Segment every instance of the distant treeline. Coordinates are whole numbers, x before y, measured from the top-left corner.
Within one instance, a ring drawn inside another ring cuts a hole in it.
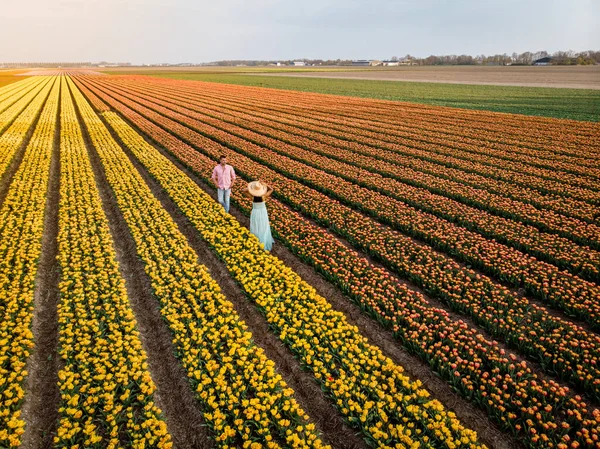
[[[422,65],[426,66],[433,65],[530,65],[540,59],[550,57],[549,65],[587,65],[600,64],[600,51],[589,50],[581,52],[567,51],[559,51],[552,53],[544,51],[505,54],[487,55],[444,55],[440,56],[432,55],[425,58],[419,58],[408,54],[403,57],[394,56],[384,62],[396,62],[402,65]],[[308,59],[304,58],[289,60],[228,60],[218,61],[208,64],[218,66],[260,66],[282,64],[291,66],[295,62],[301,61],[308,65],[322,65],[329,66],[333,65],[346,66],[352,65],[352,60],[340,59]],[[374,65],[384,61],[374,60],[368,60]]]
[[[454,55],[438,56],[432,55],[426,58],[421,59],[413,58],[421,65],[483,65],[487,64],[502,65],[530,65],[539,59],[550,58],[548,63],[552,65],[591,65],[600,63],[600,51],[594,51],[590,50],[585,52],[562,51],[558,51],[551,54],[546,51],[530,52],[506,54],[487,55],[479,55],[474,57],[469,55]]]

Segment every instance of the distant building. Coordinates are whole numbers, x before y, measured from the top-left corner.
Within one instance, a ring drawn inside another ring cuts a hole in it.
[[[370,65],[370,61],[368,60],[353,60],[351,63],[352,66],[368,66]]]
[[[307,64],[303,61],[293,61],[293,65],[296,66],[304,66]]]
[[[385,66],[397,66],[399,65],[399,61],[389,60],[385,60],[381,62]]]
[[[533,60],[533,65],[537,66],[541,66],[550,65],[552,60],[552,58],[550,57],[545,57],[543,58],[538,59],[534,61]]]

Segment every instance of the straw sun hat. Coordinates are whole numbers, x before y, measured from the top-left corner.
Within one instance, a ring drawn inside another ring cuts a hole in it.
[[[251,194],[256,197],[263,196],[265,195],[268,189],[267,185],[266,184],[261,182],[262,181],[253,181],[248,184],[248,189]]]

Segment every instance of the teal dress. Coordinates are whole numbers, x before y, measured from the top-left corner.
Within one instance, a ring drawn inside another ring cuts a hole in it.
[[[253,199],[253,206],[250,218],[250,232],[257,237],[264,246],[266,251],[271,251],[274,241],[272,237],[266,205],[262,197],[255,197]]]

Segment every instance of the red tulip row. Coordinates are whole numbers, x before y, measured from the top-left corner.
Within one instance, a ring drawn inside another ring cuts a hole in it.
[[[393,137],[394,141],[401,139],[428,144],[436,144],[444,147],[448,146],[468,153],[467,158],[490,156],[491,160],[498,160],[496,164],[507,164],[519,168],[522,163],[545,170],[547,175],[556,176],[551,169],[559,168],[563,171],[584,176],[595,174],[596,178],[600,176],[600,172],[588,157],[583,157],[579,154],[570,156],[556,155],[548,159],[549,153],[543,150],[529,149],[524,153],[515,150],[515,143],[509,144],[503,143],[497,144],[480,139],[474,139],[467,137],[462,132],[466,128],[462,126],[457,128],[458,134],[449,134],[444,132],[444,127],[439,124],[420,127],[412,117],[404,117],[402,121],[395,122],[392,127],[381,127],[371,123],[366,126],[373,127],[378,134]],[[298,102],[294,102],[292,107],[296,112],[298,107],[306,104],[308,100],[301,100]],[[268,92],[257,95],[257,101],[268,101]],[[330,116],[337,113],[337,106],[332,109],[326,110],[324,114]],[[316,114],[312,111],[308,116],[314,118]],[[284,104],[283,108],[290,103],[278,101]],[[173,80],[171,84],[177,84]]]
[[[571,441],[585,448],[600,448],[598,431],[600,417],[597,410],[590,410],[580,398],[571,395],[567,389],[553,382],[539,379],[526,362],[521,362],[461,322],[451,320],[446,312],[430,307],[422,295],[409,289],[384,270],[375,267],[357,253],[347,248],[329,233],[313,225],[296,213],[274,200],[268,205],[274,231],[302,257],[329,278],[383,324],[390,327],[405,346],[428,362],[430,366],[459,391],[485,409],[500,425],[522,437],[529,447],[571,447]],[[205,179],[209,177],[215,160],[203,155],[120,102],[95,90],[98,95],[132,122],[147,135],[168,149]],[[201,141],[203,148],[212,154],[220,154],[225,149],[215,142],[205,139]],[[242,185],[238,183],[232,198],[247,212],[250,204],[241,199]],[[160,116],[149,111],[153,119]],[[236,164],[242,159],[236,156]]]
[[[152,82],[185,86],[194,90],[202,89],[225,93],[235,92],[240,96],[246,98],[258,96],[266,100],[273,99],[279,104],[292,104],[305,110],[329,114],[337,112],[336,116],[359,120],[365,118],[371,123],[392,128],[400,123],[408,122],[426,130],[452,128],[458,136],[468,135],[477,138],[483,136],[489,141],[491,136],[504,143],[506,137],[513,138],[516,146],[525,146],[567,155],[579,155],[586,153],[596,154],[600,143],[597,131],[597,124],[578,121],[553,119],[483,111],[463,110],[458,115],[456,108],[439,107],[412,103],[396,102],[347,97],[281,90],[217,84],[152,78]],[[149,77],[137,77],[138,81],[147,81]],[[512,151],[520,151],[517,147]]]
[[[229,146],[234,147],[267,165],[274,166],[289,176],[310,184],[336,197],[341,201],[360,208],[406,232],[425,240],[433,245],[456,255],[470,263],[476,264],[496,276],[517,286],[523,285],[527,290],[548,302],[556,305],[589,321],[597,326],[600,321],[600,294],[596,286],[566,273],[561,273],[553,266],[540,262],[517,251],[487,240],[478,235],[440,219],[419,212],[383,195],[353,185],[343,180],[306,166],[259,147],[213,128],[209,129],[202,127],[202,133],[211,133]],[[178,115],[167,110],[158,111],[181,120]],[[305,195],[317,194],[304,186]],[[183,117],[187,124],[197,128],[198,124],[194,123]],[[389,207],[381,209],[380,205],[386,201]],[[581,297],[577,302],[573,303],[573,296]],[[379,228],[375,228],[375,235],[379,234]],[[395,232],[400,239],[404,238]]]
[[[347,160],[403,182],[425,188],[431,191],[454,198],[461,199],[463,195],[454,193],[448,189],[455,184],[460,189],[466,185],[492,193],[580,219],[588,222],[593,220],[593,212],[588,203],[552,194],[546,195],[530,188],[441,165],[361,143],[357,130],[347,137],[357,140],[349,140],[325,134],[322,125],[312,124],[307,121],[298,122],[298,115],[271,110],[263,109],[264,103],[234,96],[225,97],[208,91],[193,91],[182,89],[176,85],[164,87],[151,82],[142,84],[146,93],[152,92],[162,96],[166,91],[170,98],[177,99],[178,103],[194,110],[201,107],[204,113],[212,115],[213,111],[222,115],[231,114],[238,119],[242,118],[251,121],[252,130],[258,124],[269,127],[260,133],[285,132],[287,136],[282,136],[286,142],[296,144],[319,153],[340,159]],[[131,88],[139,84],[122,82],[122,85]],[[469,202],[468,194],[465,201]]]
[[[255,178],[265,179],[276,187],[278,194],[295,207],[311,215],[367,250],[404,276],[447,301],[457,310],[469,314],[492,334],[504,339],[528,356],[540,361],[548,371],[566,379],[589,392],[593,396],[600,397],[600,377],[597,372],[596,362],[600,354],[600,338],[557,318],[551,317],[544,309],[534,306],[469,269],[463,268],[453,261],[411,241],[411,239],[372,221],[323,195],[282,176],[242,155],[238,154],[231,156],[237,168]],[[191,130],[158,114],[136,105],[124,98],[119,100],[138,110],[179,137],[191,142],[204,151],[210,151],[210,157],[217,158],[224,148],[209,149],[214,143]],[[575,351],[568,342],[578,342]]]

